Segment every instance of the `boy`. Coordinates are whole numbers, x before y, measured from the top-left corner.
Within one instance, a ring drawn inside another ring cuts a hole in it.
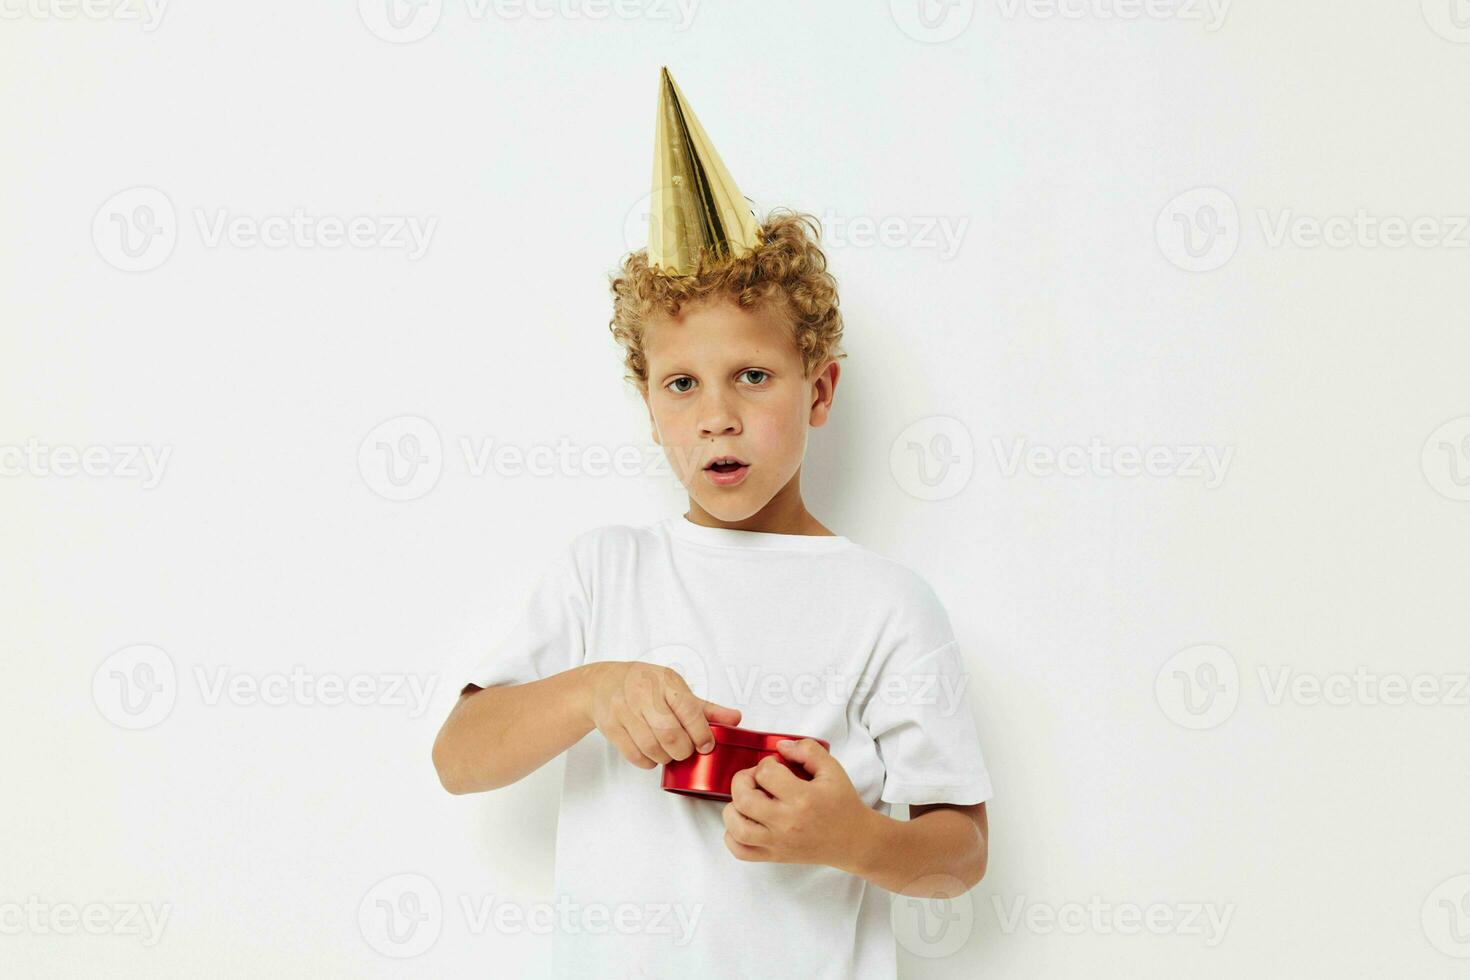
[[[967,706],[957,645],[944,608],[919,575],[828,530],[803,506],[799,478],[809,428],[824,425],[834,403],[842,325],[814,219],[783,213],[758,226],[667,70],[663,71],[649,248],[629,255],[614,282],[612,331],[648,410],[653,433],[689,494],[689,512],[646,527],[609,526],[582,533],[543,571],[514,634],[474,675],[435,741],[433,762],[450,793],[482,792],[513,783],[565,751],[567,758],[557,838],[557,898],[571,907],[555,928],[555,973],[565,977],[892,978],[897,970],[888,893],[939,897],[964,893],[984,876],[988,852],[985,804],[992,790]],[[710,722],[808,736],[780,745],[782,755],[812,776],[805,781],[771,758],[735,775],[729,804],[660,791],[660,765],[711,749]],[[893,803],[909,804],[908,822],[888,816]]]

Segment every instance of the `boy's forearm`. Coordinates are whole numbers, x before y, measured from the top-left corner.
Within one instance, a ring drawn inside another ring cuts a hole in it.
[[[522,684],[490,687],[463,695],[441,728],[433,748],[433,762],[444,787],[454,794],[484,792],[515,783],[574,745],[595,728],[588,709],[590,672],[598,665],[589,663],[539,680]]]
[[[965,813],[957,810],[938,808],[903,822],[869,809],[854,839],[851,857],[842,868],[894,893],[930,898],[953,897],[974,887],[984,875],[988,854],[987,841],[974,820]],[[944,879],[949,879],[950,887],[945,887]]]

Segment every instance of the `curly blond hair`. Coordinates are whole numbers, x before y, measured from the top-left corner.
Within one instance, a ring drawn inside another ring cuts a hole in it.
[[[820,248],[820,224],[814,216],[785,209],[775,209],[761,226],[762,245],[740,259],[701,257],[699,269],[690,276],[667,276],[649,265],[646,248],[626,255],[619,273],[609,277],[614,309],[609,328],[614,338],[625,350],[626,379],[647,394],[648,366],[644,348],[647,323],[660,314],[675,318],[684,305],[723,295],[747,310],[772,301],[783,305],[792,323],[794,343],[803,360],[804,375],[808,378],[831,357],[847,357],[839,351],[843,329],[835,279],[827,270],[827,260]]]

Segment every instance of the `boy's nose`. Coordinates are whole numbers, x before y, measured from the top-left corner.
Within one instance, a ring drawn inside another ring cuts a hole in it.
[[[702,409],[700,431],[702,436],[712,436],[726,434],[735,434],[739,432],[739,422],[736,414],[729,409],[723,397],[708,398]]]
[[[703,436],[711,437],[717,435],[738,434],[739,430],[738,422],[731,416],[724,416],[711,419],[700,425],[700,431]]]

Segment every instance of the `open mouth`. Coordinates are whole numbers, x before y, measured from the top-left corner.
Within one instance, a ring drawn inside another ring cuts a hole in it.
[[[729,456],[722,456],[717,458],[709,463],[705,468],[723,474],[732,473],[748,465],[737,457]]]
[[[707,464],[704,471],[708,480],[716,486],[732,487],[744,481],[750,465],[736,456],[717,456]]]

